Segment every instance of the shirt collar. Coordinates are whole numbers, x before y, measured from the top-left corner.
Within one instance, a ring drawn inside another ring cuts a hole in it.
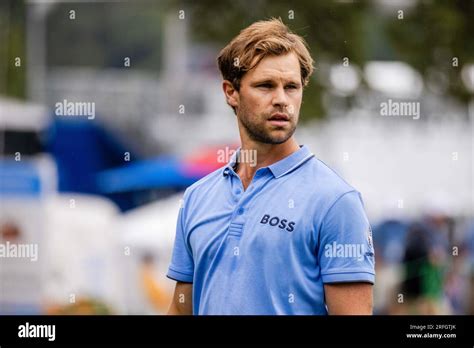
[[[314,156],[310,151],[306,145],[302,145],[299,150],[286,157],[279,161],[274,163],[267,167],[276,179],[295,169]],[[224,167],[223,172],[224,177],[230,172],[234,173],[234,169],[236,162],[236,160],[241,148],[239,147],[234,153],[231,158],[228,164]]]
[[[229,161],[223,170],[223,175],[226,176],[230,173],[235,173],[234,170],[235,165],[237,160],[237,157],[241,149],[241,147],[239,147],[232,155]]]

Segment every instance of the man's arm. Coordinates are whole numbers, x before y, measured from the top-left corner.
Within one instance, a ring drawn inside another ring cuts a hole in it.
[[[168,315],[193,315],[192,302],[192,294],[193,284],[191,283],[179,282],[179,280],[176,284],[174,293],[172,301],[170,307],[168,311]]]
[[[372,315],[373,305],[373,285],[370,283],[364,283],[360,282],[358,283],[338,283],[324,284],[325,296],[326,304],[330,315]]]

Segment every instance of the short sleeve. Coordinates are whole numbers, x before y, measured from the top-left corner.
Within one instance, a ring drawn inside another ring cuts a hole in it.
[[[184,205],[183,203],[179,211],[176,227],[176,232],[171,263],[167,273],[167,277],[177,281],[192,283],[193,281],[194,267],[194,263],[191,251],[187,243],[184,219],[185,214],[184,211]]]
[[[323,219],[320,231],[320,242],[318,245],[318,254],[321,270],[322,283],[351,282],[369,282],[373,284],[375,281],[375,272],[374,268],[375,262],[371,228],[365,213],[362,200],[358,191],[350,191],[339,197],[331,206]]]

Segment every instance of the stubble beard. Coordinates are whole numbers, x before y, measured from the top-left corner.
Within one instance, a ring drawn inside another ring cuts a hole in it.
[[[293,121],[294,119],[290,117],[290,127],[286,129],[284,135],[272,135],[270,130],[265,127],[267,120],[271,115],[264,115],[260,116],[263,122],[256,124],[258,123],[252,123],[247,115],[249,114],[247,109],[244,106],[238,116],[239,121],[242,125],[246,131],[250,139],[256,142],[267,144],[281,144],[285,142],[292,137],[296,129],[296,125]]]

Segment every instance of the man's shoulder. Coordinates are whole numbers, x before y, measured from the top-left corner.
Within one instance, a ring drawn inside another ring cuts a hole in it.
[[[323,192],[335,194],[341,194],[356,190],[352,185],[351,185],[335,170],[318,158],[314,157],[311,163],[312,171],[314,182],[313,188],[319,193]]]
[[[353,192],[360,196],[360,193],[351,185],[336,171],[319,159],[315,157],[310,162],[310,172],[311,178],[307,178],[313,183],[310,185],[305,185],[305,190],[311,189],[305,192],[322,204],[328,207],[332,206],[337,200],[348,193]]]
[[[352,209],[356,206],[363,205],[363,201],[361,193],[344,179],[337,171],[333,169],[318,158],[314,158],[312,165],[312,175],[314,180],[312,185],[312,191],[309,195],[312,202],[317,202],[317,212],[316,216],[323,218],[336,204],[340,203],[339,207],[344,207],[344,209]]]
[[[198,195],[206,192],[209,188],[213,188],[217,182],[221,179],[223,175],[223,171],[225,166],[223,166],[212,172],[208,174],[191,185],[185,190],[185,199],[191,196]]]

